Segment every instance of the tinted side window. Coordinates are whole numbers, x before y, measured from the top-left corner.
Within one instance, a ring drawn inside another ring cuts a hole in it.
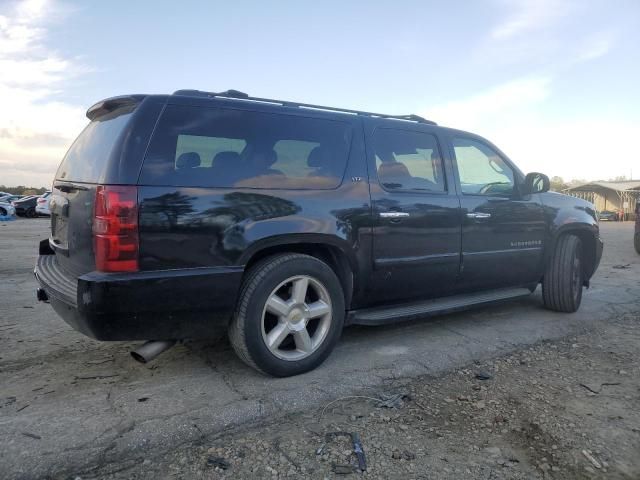
[[[515,186],[513,170],[509,166],[496,152],[484,143],[466,137],[455,137],[453,141],[457,167],[463,194],[503,196],[511,196]]]
[[[383,128],[379,128],[374,132],[373,143],[379,181],[387,190],[412,190],[434,192],[446,192],[446,187],[441,158],[435,136],[427,133]]]
[[[297,116],[225,109],[169,105],[166,109],[153,136],[143,167],[140,180],[142,184],[250,188],[315,189],[332,189],[340,184],[345,170],[351,138],[351,126],[344,122]]]

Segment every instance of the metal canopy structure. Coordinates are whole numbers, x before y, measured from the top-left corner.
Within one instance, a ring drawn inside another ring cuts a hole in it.
[[[595,205],[598,211],[610,210],[609,211],[623,212],[625,220],[633,217],[635,213],[636,202],[640,199],[640,180],[632,180],[630,181],[602,181],[592,182],[565,189],[563,193],[589,201]]]

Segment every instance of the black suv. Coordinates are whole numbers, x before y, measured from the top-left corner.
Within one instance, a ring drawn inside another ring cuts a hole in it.
[[[439,126],[416,115],[395,116],[251,97],[233,90],[219,94],[184,89],[171,95],[136,95],[111,98],[93,105],[86,114],[91,121],[66,154],[55,176],[51,206],[51,237],[41,242],[35,273],[40,285],[37,298],[50,301],[55,310],[78,331],[100,340],[173,340],[208,337],[227,326],[233,348],[248,365],[274,376],[301,374],[319,365],[333,349],[345,324],[379,325],[530,294],[541,282],[545,307],[558,311],[575,312],[581,301],[582,291],[599,264],[602,248],[594,206],[586,201],[548,192],[548,177],[537,173],[525,175],[496,147],[478,135]]]

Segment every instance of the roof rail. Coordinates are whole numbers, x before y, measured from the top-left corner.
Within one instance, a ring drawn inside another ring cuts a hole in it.
[[[376,113],[350,109],[332,107],[310,104],[288,101],[256,97],[252,97],[245,93],[235,90],[229,90],[222,92],[207,92],[198,90],[184,89],[175,91],[172,95],[201,97],[208,98],[225,98],[278,105],[289,107],[351,114],[361,116],[401,120],[432,125],[437,125],[436,123],[414,114],[404,115],[395,115]]]

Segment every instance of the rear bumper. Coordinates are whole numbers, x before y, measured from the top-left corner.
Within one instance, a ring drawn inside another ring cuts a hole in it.
[[[40,254],[34,272],[41,289],[45,291],[54,310],[73,328],[96,340],[157,340],[211,337],[227,326],[233,310],[242,275],[242,267],[221,267],[115,274],[92,272],[76,278],[70,275],[58,265],[55,254]]]

